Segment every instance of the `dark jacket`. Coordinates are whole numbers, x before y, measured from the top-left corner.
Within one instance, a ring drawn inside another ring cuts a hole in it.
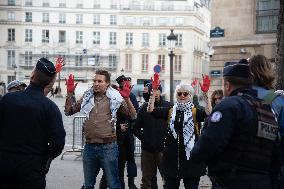
[[[44,96],[43,89],[31,83],[26,90],[6,94],[2,99],[0,103],[0,152],[20,155],[35,156],[52,159],[60,155],[64,147],[66,134],[64,128],[61,114],[56,104]]]
[[[162,118],[157,118],[152,115],[152,114],[147,112],[147,109],[148,103],[144,103],[141,107],[138,113],[136,123],[134,126],[134,133],[137,138],[141,140],[142,144],[142,149],[147,151],[150,152],[160,152],[163,150],[164,146],[164,142],[165,136],[167,129],[167,120],[166,120]],[[159,107],[163,107],[168,108],[172,106],[169,102],[165,101],[161,98],[160,102],[155,102],[155,106]]]
[[[183,133],[183,128],[184,112],[177,110],[175,120],[175,130],[178,135],[179,141],[173,137],[172,132],[168,126],[168,131],[166,137],[165,143],[165,147],[164,151],[161,165],[163,174],[167,177],[178,178],[184,178],[199,177],[206,174],[205,173],[206,168],[204,163],[197,163],[192,161],[191,159],[187,160],[186,157]],[[155,107],[153,114],[157,117],[162,117],[167,120],[169,116],[169,109],[161,109]],[[196,109],[196,114],[197,122],[203,122],[206,115],[205,111],[199,110],[201,109]],[[195,135],[197,135],[197,131],[198,130],[194,129]],[[197,141],[197,136],[196,139]]]
[[[232,92],[229,97],[227,97],[220,102],[213,110],[208,122],[208,126],[203,133],[191,152],[192,159],[196,161],[205,160],[207,161],[210,175],[216,177],[224,179],[236,174],[240,175],[247,174],[264,174],[268,175],[270,170],[273,166],[272,156],[276,159],[278,158],[272,154],[276,152],[276,141],[268,139],[262,136],[270,136],[278,137],[271,129],[273,128],[273,124],[277,127],[276,123],[266,124],[262,125],[260,121],[259,123],[257,110],[250,104],[244,96],[240,96],[240,94],[244,95],[256,100],[256,92],[251,89],[247,88],[243,89],[238,89]],[[272,118],[267,116],[267,112],[264,120],[271,122],[276,121]],[[268,109],[270,112],[271,116],[273,115],[269,107]],[[264,129],[267,125],[270,129]]]

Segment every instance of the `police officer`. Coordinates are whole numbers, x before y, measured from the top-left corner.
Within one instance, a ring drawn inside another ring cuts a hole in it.
[[[223,73],[224,79],[223,85],[225,98],[218,104],[214,108],[210,116],[208,126],[203,133],[191,152],[191,158],[196,161],[207,160],[209,174],[216,182],[220,188],[237,189],[246,189],[250,188],[259,189],[271,189],[271,183],[269,175],[271,170],[274,157],[273,154],[277,137],[277,131],[278,127],[269,105],[264,103],[265,102],[257,98],[257,94],[251,87],[252,81],[250,71],[248,65],[244,63],[226,63]]]
[[[66,134],[63,125],[61,114],[57,105],[46,97],[55,82],[56,76],[56,70],[53,63],[42,57],[37,63],[31,75],[30,83],[26,90],[6,94],[2,99],[0,103],[0,189],[44,189],[46,185],[45,177],[50,165],[51,161],[61,153],[64,147]]]

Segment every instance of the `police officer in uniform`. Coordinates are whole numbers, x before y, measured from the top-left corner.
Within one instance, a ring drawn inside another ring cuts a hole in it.
[[[200,161],[205,160],[208,166],[209,176],[217,183],[219,188],[226,189],[271,189],[271,180],[269,175],[273,168],[275,144],[277,140],[278,127],[273,114],[269,105],[264,103],[265,102],[257,98],[257,94],[251,87],[252,82],[249,68],[247,64],[243,63],[230,63],[225,64],[223,75],[224,79],[223,84],[225,98],[218,104],[214,108],[210,116],[208,126],[203,133],[191,152],[191,158],[195,161]]]
[[[66,134],[64,128],[61,114],[56,104],[46,97],[55,82],[56,76],[56,70],[53,63],[42,57],[37,63],[35,68],[32,72],[29,86],[24,90],[6,94],[2,99],[0,103],[0,189],[44,189],[46,185],[45,177],[50,164],[53,159],[60,155],[64,147]]]

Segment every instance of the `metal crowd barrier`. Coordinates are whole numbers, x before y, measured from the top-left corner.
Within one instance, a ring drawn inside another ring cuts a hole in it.
[[[73,124],[72,143],[72,148],[63,152],[61,156],[61,161],[62,159],[63,161],[64,155],[68,155],[77,154],[78,156],[82,156],[83,148],[84,150],[85,138],[83,132],[83,125],[86,119],[86,116],[75,116],[73,120]],[[141,141],[135,137],[135,150],[134,152],[135,156],[141,156],[141,151],[142,153],[141,146]],[[79,155],[78,154],[79,152]]]
[[[72,143],[72,149],[64,151],[61,156],[61,160],[63,159],[64,155],[76,153],[78,154],[79,152],[79,156],[82,156],[82,152],[84,147],[85,142],[85,138],[83,132],[83,125],[86,119],[86,116],[75,116],[73,120],[73,124]]]

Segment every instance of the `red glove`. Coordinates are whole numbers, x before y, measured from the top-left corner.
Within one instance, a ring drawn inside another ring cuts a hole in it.
[[[202,84],[199,82],[201,89],[204,93],[208,92],[210,85],[210,79],[208,75],[204,75],[206,76],[203,76],[203,84]]]
[[[191,84],[192,87],[195,88],[198,81],[196,78],[195,78]]]
[[[67,89],[67,93],[73,93],[74,92],[76,87],[78,83],[74,84],[74,75],[72,74],[70,74],[68,80],[66,80]]]
[[[129,81],[125,81],[127,82],[124,82],[123,89],[118,88],[119,93],[120,93],[123,98],[128,98],[130,94],[131,90],[131,86]]]
[[[159,75],[160,74],[156,73],[154,75],[154,81],[151,76],[152,85],[152,89],[153,89],[157,90],[159,87],[160,83],[159,79]]]
[[[57,73],[61,71],[63,66],[65,65],[64,60],[62,57],[58,57],[60,58],[57,58],[55,67],[56,69],[56,71]]]

